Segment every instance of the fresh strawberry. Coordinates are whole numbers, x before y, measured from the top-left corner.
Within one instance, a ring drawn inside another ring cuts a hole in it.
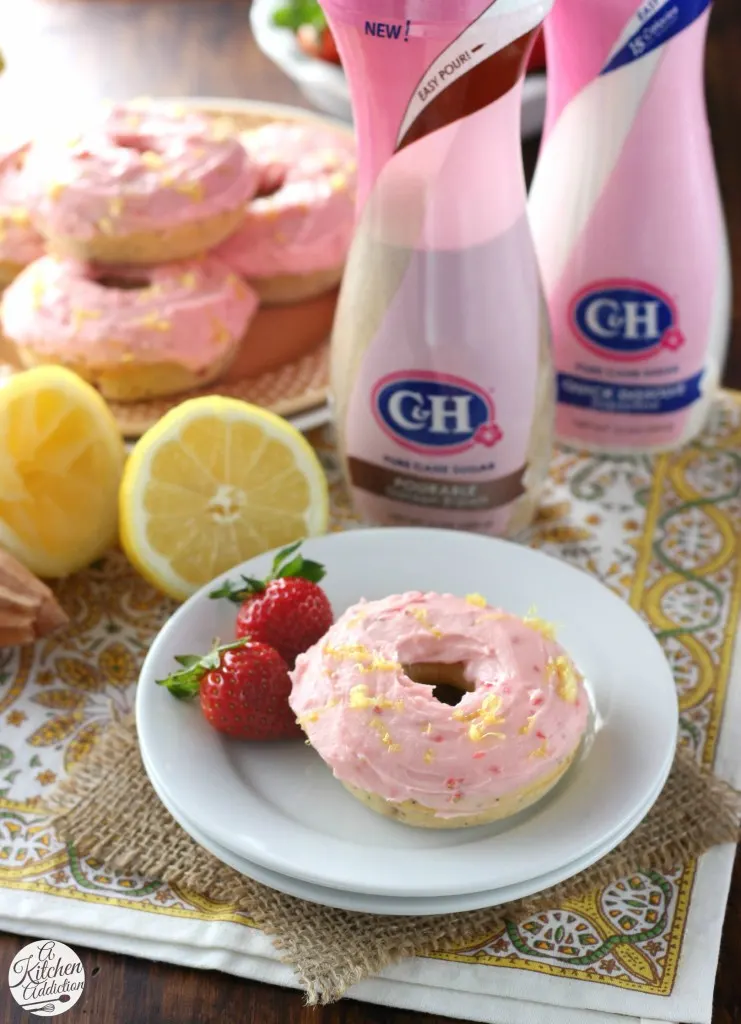
[[[296,34],[299,47],[306,55],[339,65],[341,62],[333,35],[328,27],[319,28],[313,24],[305,23],[299,27]]]
[[[327,596],[318,584],[325,575],[324,566],[306,559],[298,553],[301,541],[279,552],[274,560],[271,573],[264,581],[242,576],[242,584],[235,584],[230,581],[209,595],[213,598],[226,598],[240,605],[236,627],[236,635],[273,646],[291,667],[296,657],[314,644],[327,632],[333,621],[333,612]]]
[[[174,696],[180,699],[191,699],[199,695],[203,715],[216,730],[238,740],[266,741],[288,739],[301,736],[302,732],[288,704],[291,684],[286,663],[273,647],[244,638],[216,648],[205,656],[187,655],[175,658],[183,668],[158,683],[167,687]]]

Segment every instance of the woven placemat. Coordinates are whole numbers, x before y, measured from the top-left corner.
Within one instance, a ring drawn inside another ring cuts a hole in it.
[[[584,895],[638,871],[675,869],[717,844],[738,840],[739,794],[697,765],[686,751],[679,749],[668,781],[654,808],[628,839],[595,865],[575,877],[533,897],[488,910],[426,917],[395,917],[353,913],[324,907],[276,892],[228,868],[196,844],[171,817],[153,791],[141,762],[134,720],[129,718],[112,725],[92,752],[58,788],[48,802],[60,837],[73,843],[79,852],[99,859],[113,869],[131,871],[194,891],[214,901],[236,905],[259,927],[272,936],[283,961],[293,966],[311,1004],[336,1001],[353,985],[403,958],[466,947],[510,921],[516,921]]]
[[[133,438],[138,437],[161,418],[168,411],[184,400],[201,395],[220,395],[237,398],[262,407],[284,417],[293,416],[313,409],[326,401],[328,394],[329,360],[329,344],[325,343],[297,360],[258,376],[218,381],[207,387],[191,391],[186,394],[131,403],[108,403],[125,437]]]

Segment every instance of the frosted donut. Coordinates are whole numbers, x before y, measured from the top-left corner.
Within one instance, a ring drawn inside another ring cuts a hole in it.
[[[70,142],[39,147],[32,162],[42,193],[33,214],[34,222],[55,253],[98,263],[147,265],[192,257],[214,247],[239,226],[245,204],[258,189],[259,173],[236,138],[211,138],[206,122],[197,117],[123,106],[115,108],[107,117]]]
[[[356,163],[354,141],[341,133],[317,124],[276,122],[242,134],[241,140],[250,158],[261,170],[261,182],[257,197],[248,204],[241,227],[219,248],[218,253],[232,268],[251,282],[265,302],[282,303],[298,301],[328,290],[340,281],[354,229]]]
[[[323,639],[298,658],[292,676],[291,705],[312,746],[351,793],[374,810],[406,824],[432,828],[455,828],[477,825],[510,816],[539,800],[562,776],[575,757],[588,724],[588,700],[581,675],[548,624],[533,618],[522,619],[487,605],[483,598],[413,592],[353,606],[333,625]]]
[[[216,379],[231,361],[259,304],[257,297],[250,287],[215,257],[147,268],[95,268],[80,262],[47,256],[28,266],[2,295],[2,334],[15,345],[21,363],[28,368],[45,362],[64,365],[98,387],[104,396],[121,402],[183,392]]]
[[[29,209],[35,202],[35,192],[26,166],[30,145],[26,144],[0,155],[0,289],[10,283],[23,267],[44,254],[44,242],[38,231],[30,224]]]

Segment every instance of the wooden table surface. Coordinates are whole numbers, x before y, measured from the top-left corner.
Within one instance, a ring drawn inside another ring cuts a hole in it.
[[[305,105],[291,83],[259,53],[251,37],[248,20],[249,0],[118,0],[0,0],[0,42],[9,66],[0,86],[0,121],[32,119],[52,106],[68,110],[97,98],[125,99],[135,95],[212,95],[263,99]],[[365,1024],[444,1024],[444,1020],[347,1001],[318,1011],[304,1008],[300,994],[215,973],[189,970],[78,948],[89,980],[83,999],[62,1019],[70,1024]],[[731,238],[735,281],[741,280],[741,9],[738,0],[716,0],[708,48],[707,71],[708,106]],[[715,1024],[741,1023],[741,858],[736,866],[733,890],[727,914],[716,991]],[[4,983],[11,958],[27,940],[0,934],[0,1021],[16,1024],[28,1017],[15,1006]],[[741,389],[741,298],[737,292],[734,310],[734,338],[725,382]],[[532,165],[537,148],[527,147],[527,162]]]

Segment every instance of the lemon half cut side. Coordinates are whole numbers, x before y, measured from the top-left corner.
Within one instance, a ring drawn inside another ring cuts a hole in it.
[[[299,432],[279,416],[239,400],[216,396],[204,396],[186,401],[169,412],[138,441],[128,461],[121,486],[119,503],[122,545],[128,557],[145,578],[174,599],[183,600],[219,574],[256,555],[303,537],[317,536],[327,531],[329,501],[326,477],[314,450]]]

